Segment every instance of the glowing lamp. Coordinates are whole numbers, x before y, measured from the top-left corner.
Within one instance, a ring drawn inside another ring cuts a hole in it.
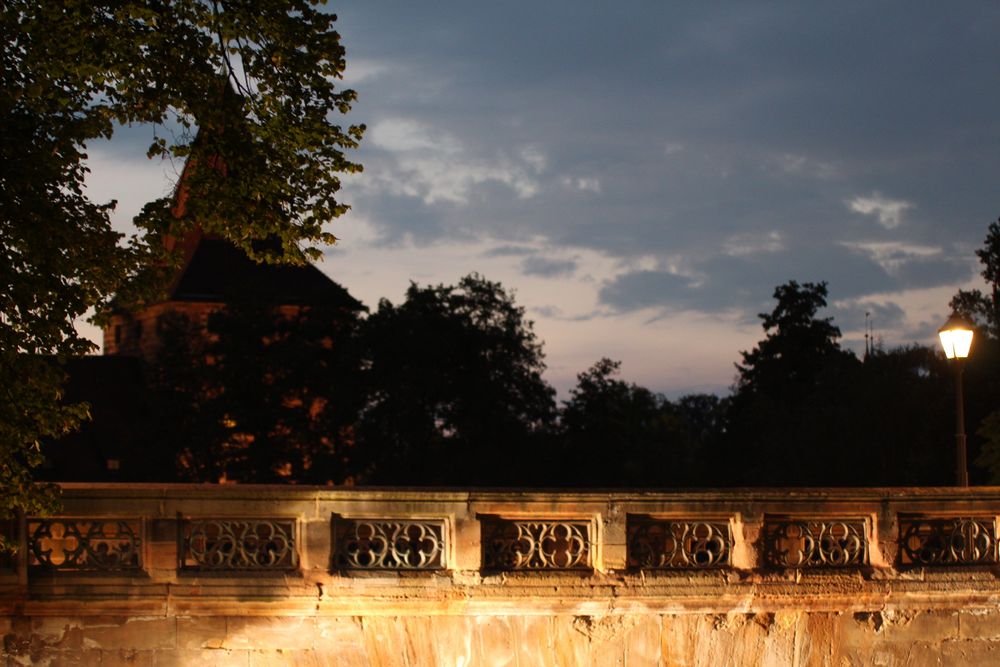
[[[971,322],[955,312],[948,319],[938,332],[947,359],[964,359],[968,357],[973,339],[973,326]]]
[[[965,358],[968,357],[973,338],[973,324],[968,320],[957,313],[953,313],[939,331],[939,336],[947,358],[956,360],[955,366],[956,428],[956,482],[958,486],[965,487],[969,486],[966,458],[966,443],[962,373]]]

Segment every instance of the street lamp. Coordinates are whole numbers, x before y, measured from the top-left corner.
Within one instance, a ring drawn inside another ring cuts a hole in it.
[[[966,442],[962,375],[965,360],[969,354],[973,338],[973,324],[967,319],[957,313],[953,313],[941,328],[938,333],[947,358],[955,360],[956,376],[956,484],[965,488],[969,485],[966,458]]]

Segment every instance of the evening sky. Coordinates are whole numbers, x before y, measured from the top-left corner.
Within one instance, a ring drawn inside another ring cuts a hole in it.
[[[358,159],[365,173],[345,180],[342,196],[354,209],[330,228],[340,239],[320,267],[373,309],[381,296],[398,302],[409,282],[452,283],[473,270],[514,289],[545,344],[551,381],[564,393],[579,373],[603,355],[622,360],[624,377],[672,396],[693,391],[727,391],[741,349],[749,349],[762,334],[755,314],[770,308],[773,287],[788,280],[829,282],[832,315],[852,348],[860,349],[866,311],[883,344],[930,343],[956,288],[980,284],[974,252],[1000,211],[1000,60],[997,56],[1000,8],[996,3],[866,2],[817,3],[391,2],[364,0],[333,6],[348,54],[346,81],[360,98],[347,120],[369,125]],[[152,129],[128,128],[109,143],[91,146],[91,195],[120,200],[117,224],[122,229],[145,200],[170,190],[177,167],[144,160]]]

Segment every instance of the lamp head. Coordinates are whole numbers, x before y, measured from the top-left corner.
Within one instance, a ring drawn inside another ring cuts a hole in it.
[[[974,326],[972,322],[958,313],[953,313],[939,330],[939,337],[947,359],[965,359],[969,354],[974,334]]]

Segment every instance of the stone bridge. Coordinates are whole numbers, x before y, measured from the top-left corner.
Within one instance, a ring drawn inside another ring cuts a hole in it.
[[[23,547],[0,570],[0,613],[7,664],[268,665],[640,666],[645,665],[1000,665],[1000,586],[997,541],[1000,489],[749,489],[672,492],[599,491],[356,489],[283,486],[117,485],[65,484],[63,509],[57,517],[23,517],[9,528]]]

